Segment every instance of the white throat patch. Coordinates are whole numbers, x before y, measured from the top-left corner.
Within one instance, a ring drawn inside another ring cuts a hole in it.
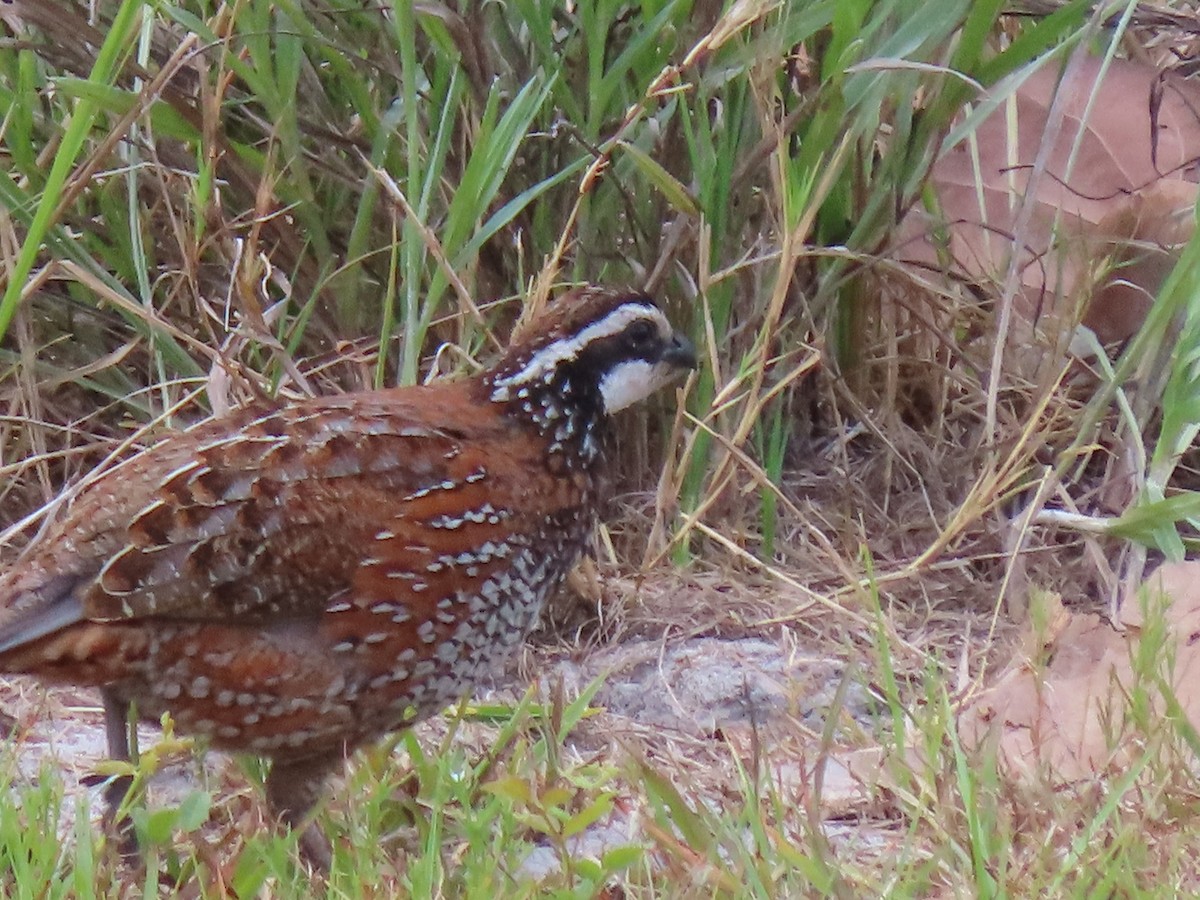
[[[659,363],[651,363],[644,360],[631,360],[619,364],[605,374],[601,380],[599,385],[606,414],[613,414],[649,396],[672,379],[673,372],[670,368]]]

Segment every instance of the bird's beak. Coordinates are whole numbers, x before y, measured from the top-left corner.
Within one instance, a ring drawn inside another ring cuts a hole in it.
[[[689,339],[676,330],[673,334],[670,345],[664,351],[661,358],[662,362],[666,363],[674,367],[685,369],[697,369],[698,361],[694,347]]]

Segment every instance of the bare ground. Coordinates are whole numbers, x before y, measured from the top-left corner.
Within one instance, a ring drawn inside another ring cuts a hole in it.
[[[475,695],[478,703],[516,704],[528,683],[536,681],[545,697],[575,697],[597,679],[603,679],[591,703],[596,710],[573,731],[565,751],[580,759],[605,760],[619,766],[638,758],[672,781],[691,803],[716,808],[739,801],[738,770],[764,766],[780,795],[798,807],[811,807],[831,851],[851,855],[859,866],[890,858],[906,831],[891,805],[863,792],[860,785],[841,769],[823,770],[820,796],[814,794],[814,775],[832,751],[875,746],[888,718],[876,688],[878,655],[873,637],[853,621],[838,623],[834,611],[809,608],[792,620],[778,612],[796,606],[796,591],[748,575],[737,581],[662,571],[645,578],[602,577],[605,629],[575,633],[570,640],[541,633],[502,675]],[[86,793],[94,824],[99,828],[101,799],[94,772],[107,753],[102,714],[94,694],[72,688],[45,688],[26,678],[0,682],[0,707],[13,716],[17,772],[32,783],[50,766],[60,775],[67,794],[59,833],[66,839],[72,829],[77,798]],[[174,755],[151,783],[150,805],[178,804],[199,785],[232,795],[233,817],[260,822],[261,806],[232,759],[213,752],[195,759],[186,753]],[[647,841],[645,800],[631,795],[608,816],[571,840],[571,853],[595,859],[613,847]],[[983,666],[987,647],[968,649],[972,635],[989,631],[988,616],[956,616],[955,629],[935,635],[942,651],[959,660],[964,678]],[[455,740],[482,758],[495,739],[496,725],[469,721],[456,724]],[[560,853],[548,845],[532,852],[523,866],[525,875],[538,878],[558,869]],[[901,646],[928,640],[936,634],[926,617],[888,617],[907,635]],[[451,725],[438,718],[417,728],[424,747],[436,747]],[[901,678],[919,679],[923,658],[899,653],[893,661]],[[330,791],[330,812],[335,818],[346,797],[336,780]],[[158,739],[157,729],[145,725],[139,732],[144,748]],[[772,614],[749,620],[744,613],[753,607]],[[737,602],[751,592],[755,603]]]

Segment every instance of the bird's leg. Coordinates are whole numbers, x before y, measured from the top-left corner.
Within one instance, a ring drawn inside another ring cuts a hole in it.
[[[314,822],[308,821],[309,815],[322,793],[326,777],[345,760],[341,752],[294,759],[277,759],[273,761],[265,785],[266,799],[273,816],[293,830],[303,828],[299,843],[302,854],[315,868],[328,872],[332,859],[332,848],[327,838]]]
[[[119,852],[123,858],[130,859],[138,856],[139,851],[132,825],[132,820],[127,816],[122,819],[118,818],[123,804],[131,788],[133,779],[127,775],[112,777],[104,789],[104,797],[106,806],[105,819],[110,832],[116,835]],[[109,689],[101,688],[101,694],[104,708],[108,755],[112,759],[125,762],[131,762],[129,738],[129,705],[121,700]]]

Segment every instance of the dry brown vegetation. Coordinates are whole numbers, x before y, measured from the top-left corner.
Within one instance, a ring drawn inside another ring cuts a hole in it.
[[[1183,620],[1107,623],[1159,559],[1184,556],[1194,537],[1191,376],[1200,254],[1192,245],[1200,139],[1200,95],[1189,70],[1199,32],[1188,10],[1029,2],[1004,13],[965,3],[944,23],[920,4],[831,3],[703,2],[664,10],[598,3],[554,10],[544,37],[533,5],[347,9],[339,2],[127,5],[141,12],[11,0],[0,11],[15,44],[0,46],[0,79],[12,105],[0,134],[12,174],[0,186],[0,474],[0,542],[11,559],[88,473],[172,428],[254,397],[295,396],[452,375],[489,356],[530,301],[573,278],[648,285],[692,326],[706,364],[676,399],[629,422],[617,465],[624,489],[595,553],[490,704],[522,709],[512,686],[537,676],[545,699],[515,739],[493,721],[430,725],[410,752],[489,761],[479,798],[506,797],[524,816],[521,837],[558,852],[548,870],[626,842],[649,849],[631,869],[605,868],[597,881],[664,896],[684,878],[697,894],[1131,892],[1194,886],[1195,755],[1200,745],[1187,724],[1194,686],[1160,672],[1190,658],[1157,652]],[[255,804],[218,765],[205,861],[213,895],[251,864],[240,836]],[[38,723],[76,714],[21,682],[0,688],[0,704],[18,713],[18,747],[47,743]],[[602,673],[610,675],[562,749],[531,752],[564,704]],[[608,804],[577,845],[531,822],[557,802],[577,812],[598,795]],[[1046,709],[1090,722],[1089,745],[1041,756]],[[398,776],[381,753],[364,760],[350,790],[390,797]],[[474,836],[453,817],[441,856],[476,879]],[[429,852],[426,832],[388,820],[385,845],[406,859]],[[1134,712],[1118,719],[1082,701],[1115,684],[1101,660]],[[423,810],[457,806],[425,783],[394,788]],[[1084,631],[1104,649],[1075,669],[1060,654]],[[382,881],[415,891],[422,864],[394,864]],[[1041,691],[1067,695],[1066,707],[1043,706]],[[1105,868],[1132,860],[1127,874],[1106,882]],[[903,24],[922,35],[897,46]],[[550,791],[570,781],[569,803]]]

